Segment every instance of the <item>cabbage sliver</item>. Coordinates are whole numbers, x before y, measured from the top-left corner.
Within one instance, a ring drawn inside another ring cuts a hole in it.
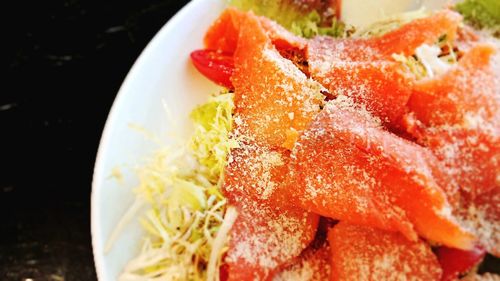
[[[165,147],[152,156],[146,165],[138,169],[139,185],[136,191],[138,204],[149,208],[140,220],[147,232],[140,254],[127,264],[119,280],[176,280],[218,280],[218,271],[221,265],[221,258],[226,250],[227,235],[237,215],[235,210],[227,207],[226,202],[219,189],[220,179],[227,161],[228,152],[237,143],[230,139],[233,106],[233,96],[228,92],[210,98],[208,102],[194,109],[191,115],[195,129],[189,141],[179,147]],[[139,208],[134,204],[134,210]]]

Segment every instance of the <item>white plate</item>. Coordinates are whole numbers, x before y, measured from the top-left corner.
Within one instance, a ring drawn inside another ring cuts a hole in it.
[[[132,68],[120,89],[109,116],[103,133],[96,161],[93,180],[91,220],[92,240],[96,270],[100,281],[114,281],[121,272],[125,264],[138,253],[141,240],[142,229],[136,220],[127,226],[118,238],[110,252],[104,254],[104,247],[112,231],[124,213],[134,201],[133,188],[138,184],[133,172],[127,170],[121,183],[111,177],[112,172],[116,167],[132,166],[152,153],[155,148],[154,144],[143,136],[130,128],[130,124],[140,125],[150,132],[154,132],[168,142],[167,131],[171,130],[162,104],[163,100],[175,118],[177,133],[189,131],[190,125],[187,117],[194,106],[205,101],[210,93],[217,90],[215,86],[199,74],[190,64],[189,55],[191,51],[202,48],[202,38],[207,28],[217,17],[225,6],[224,0],[194,0],[186,6],[163,27],[143,52]]]
[[[162,102],[167,105],[181,130],[189,128],[188,115],[194,106],[205,101],[210,93],[216,90],[215,86],[199,75],[189,62],[189,55],[191,51],[202,48],[202,39],[205,31],[221,12],[224,6],[224,0],[194,0],[187,5],[165,25],[148,45],[132,68],[120,89],[107,120],[100,144],[95,166],[91,202],[91,224],[93,251],[99,281],[115,281],[127,262],[137,253],[141,240],[141,227],[136,221],[126,227],[109,253],[104,254],[104,246],[111,232],[123,214],[130,206],[134,199],[132,190],[137,183],[133,173],[128,168],[121,184],[110,176],[115,167],[132,166],[155,150],[155,145],[140,134],[130,128],[130,124],[140,125],[149,131],[164,137],[169,128]]]

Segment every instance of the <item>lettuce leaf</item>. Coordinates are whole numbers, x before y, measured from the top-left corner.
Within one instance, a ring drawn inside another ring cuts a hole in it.
[[[491,30],[496,36],[500,36],[500,1],[496,0],[466,0],[459,3],[454,8],[463,15],[465,20],[469,23],[478,28],[485,28]]]
[[[306,1],[294,0],[230,0],[229,3],[233,6],[245,11],[253,11],[256,15],[264,16],[275,21],[296,35],[309,38],[319,35],[325,35],[335,37],[344,37],[352,30],[335,19],[335,11],[330,8],[323,5],[317,5],[313,6]]]

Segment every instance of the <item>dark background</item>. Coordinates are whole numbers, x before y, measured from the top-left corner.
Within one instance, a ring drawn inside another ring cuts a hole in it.
[[[119,87],[136,58],[161,26],[188,1],[160,0],[109,1],[87,0],[63,0],[33,1],[10,1],[2,7],[3,28],[2,43],[6,49],[7,60],[3,64],[7,69],[7,76],[2,78],[3,85],[0,98],[0,280],[49,280],[53,281],[96,280],[92,255],[90,235],[90,198],[92,171],[100,137],[108,112]]]

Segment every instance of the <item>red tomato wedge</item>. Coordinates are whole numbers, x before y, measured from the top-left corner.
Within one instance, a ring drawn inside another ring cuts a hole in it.
[[[218,51],[214,50],[198,50],[192,52],[190,56],[194,66],[198,69],[197,70],[207,78],[219,85],[223,86],[231,90],[233,87],[230,79],[233,73],[234,69],[234,64],[233,59],[231,54],[226,53],[222,53]]]
[[[436,252],[440,265],[443,270],[443,274],[442,281],[453,281],[458,279],[459,275],[466,273],[479,263],[481,262],[487,252],[482,247],[476,247],[470,251],[466,251],[445,247],[439,247]]]
[[[331,280],[383,280],[387,281],[406,280],[439,281],[441,277],[442,271],[436,257],[428,244],[420,240],[413,242],[409,241],[403,236],[398,233],[387,232],[373,228],[351,225],[341,221],[329,231],[328,236],[331,252],[332,273]]]
[[[321,215],[344,221],[403,233],[409,239],[415,241],[417,237],[416,233],[424,237],[456,248],[469,249],[473,246],[473,236],[462,228],[451,214],[451,208],[443,189],[451,189],[447,185],[449,181],[438,162],[429,150],[398,137],[386,131],[372,119],[369,113],[353,106],[353,102],[339,99],[329,102],[308,129],[300,137],[292,154],[290,168],[291,173],[287,190],[297,199],[303,208]]]

